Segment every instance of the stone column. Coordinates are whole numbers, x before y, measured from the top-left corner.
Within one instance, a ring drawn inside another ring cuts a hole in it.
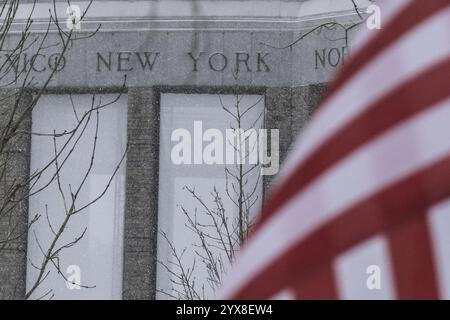
[[[154,299],[156,287],[156,246],[157,236],[159,155],[159,109],[153,88],[129,88],[128,93],[128,135],[129,147],[127,159],[126,206],[125,213],[124,250],[123,299]]]
[[[13,137],[4,149],[0,151],[0,207],[7,201],[7,207],[0,211],[0,255],[0,299],[23,299],[25,295],[26,275],[26,266],[28,210],[27,186],[26,182],[30,173],[30,145],[31,119],[31,115],[27,113],[18,130],[25,133]],[[4,130],[8,123],[17,99],[19,103],[14,116],[14,121],[25,111],[31,100],[31,93],[12,89],[0,90],[0,131]],[[20,186],[12,199],[7,199],[11,189]],[[12,240],[4,242],[9,234]]]

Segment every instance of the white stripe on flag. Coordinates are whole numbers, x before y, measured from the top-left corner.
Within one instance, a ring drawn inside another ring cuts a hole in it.
[[[428,218],[433,249],[433,252],[436,263],[437,281],[439,285],[441,299],[450,299],[450,223],[450,199],[449,199],[431,208]]]
[[[392,271],[389,258],[389,250],[386,239],[380,235],[368,240],[354,247],[336,258],[334,265],[337,285],[340,299],[353,300],[363,299],[368,300],[381,300],[394,299],[395,295]],[[369,267],[374,267],[379,268],[380,284],[379,288],[370,286],[372,280],[376,280],[377,274],[368,274],[368,272],[378,272],[378,270],[372,271]],[[369,279],[370,284],[367,283]]]
[[[289,289],[284,289],[273,296],[269,298],[271,299],[268,300],[293,300],[295,299],[295,295],[293,291]]]

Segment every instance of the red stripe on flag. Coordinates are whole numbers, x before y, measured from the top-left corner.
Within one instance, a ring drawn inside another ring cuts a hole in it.
[[[264,206],[258,224],[254,227],[254,232],[259,229],[270,216],[275,213],[294,196],[300,192],[317,177],[347,155],[377,136],[389,129],[425,110],[436,103],[445,99],[450,95],[450,87],[448,83],[450,71],[450,58],[446,60],[412,79],[380,100],[375,102],[367,111],[342,128],[292,172],[286,180],[276,189],[269,202]]]
[[[338,298],[336,282],[335,281],[335,276],[333,266],[330,264],[325,264],[306,277],[302,276],[293,289],[296,299],[311,300],[334,300]]]
[[[387,235],[389,240],[391,258],[394,274],[397,293],[399,299],[438,299],[439,295],[438,291],[430,237],[425,213],[414,217],[397,226],[390,230]]]
[[[360,242],[368,238],[384,231],[416,215],[423,215],[427,208],[440,201],[450,197],[450,156],[449,156],[384,189],[350,209],[345,211],[336,218],[328,222],[304,240],[297,243],[258,272],[243,286],[237,289],[231,299],[264,299],[270,297],[291,284],[293,270],[301,277],[306,277],[319,267],[325,263],[330,263],[338,255]]]

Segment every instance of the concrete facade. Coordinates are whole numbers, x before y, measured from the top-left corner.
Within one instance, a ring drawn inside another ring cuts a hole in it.
[[[195,8],[196,1],[178,1],[187,7],[174,17],[163,16],[166,9],[158,2],[146,1],[155,5],[151,9],[155,16],[144,18],[108,18],[96,35],[76,43],[66,55],[64,65],[51,82],[47,90],[54,93],[81,92],[119,92],[123,83],[128,97],[128,142],[124,250],[123,299],[154,299],[156,287],[156,243],[158,207],[159,142],[159,97],[162,92],[195,93],[256,93],[265,95],[266,129],[280,129],[280,161],[284,160],[295,137],[302,130],[325,90],[332,74],[343,63],[350,50],[347,40],[342,37],[345,33],[339,25],[350,25],[359,18],[349,5],[312,10],[310,4],[316,0],[295,2],[291,1],[251,1],[253,6],[275,6],[280,12],[272,17],[265,11],[230,18],[233,12],[243,12],[238,9],[242,1],[227,1],[231,12],[213,6],[213,1],[200,1],[200,8]],[[21,237],[0,258],[0,297],[5,299],[25,297],[26,237]],[[29,138],[24,138],[15,156],[18,164],[8,173],[14,177],[26,177],[29,173]],[[38,81],[44,79],[58,50],[51,47],[36,58],[33,67]],[[17,217],[25,228],[28,217],[26,201],[17,208]],[[91,16],[81,29],[80,34],[94,29],[99,17]],[[307,33],[318,26],[330,22],[340,23],[329,30],[317,30],[302,38]],[[0,110],[8,110],[11,104],[1,103]],[[221,10],[225,16],[216,16],[210,13]],[[271,178],[266,178],[263,185],[266,191]],[[29,59],[34,49],[30,48],[28,57],[24,56],[22,61]],[[191,16],[192,12],[203,12],[203,16]],[[127,1],[109,1],[117,5]],[[16,35],[12,35],[9,40],[14,43]],[[237,81],[232,74],[238,70]],[[2,233],[7,227],[0,225]],[[34,31],[39,34],[39,24]],[[108,1],[97,1],[101,4]]]

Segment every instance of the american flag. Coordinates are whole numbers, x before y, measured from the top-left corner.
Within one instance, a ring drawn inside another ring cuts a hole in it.
[[[360,273],[370,278],[370,262],[381,271],[381,286],[387,299],[429,299],[450,298],[450,25],[450,0],[379,0],[384,25],[380,31],[367,33],[353,48],[353,57],[337,76],[324,100],[293,149],[277,179],[269,198],[250,237],[224,282],[221,297],[235,299],[270,299],[277,298],[316,299],[365,298],[370,288]]]

